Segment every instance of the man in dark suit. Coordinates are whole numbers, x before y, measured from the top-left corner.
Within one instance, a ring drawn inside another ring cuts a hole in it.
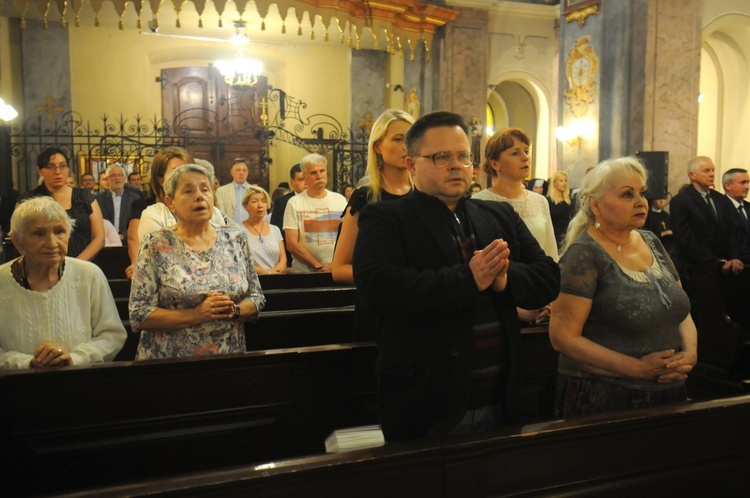
[[[702,155],[689,161],[688,168],[690,184],[681,190],[671,201],[671,216],[674,235],[674,247],[673,260],[687,290],[690,290],[688,269],[692,266],[709,261],[721,262],[723,273],[731,272],[735,274],[742,272],[744,265],[740,259],[740,249],[732,226],[733,208],[728,198],[713,189],[715,167],[711,159]]]
[[[113,164],[107,168],[106,173],[109,180],[110,189],[102,192],[96,197],[102,212],[103,218],[111,222],[114,226],[123,243],[123,246],[127,246],[127,233],[128,225],[132,217],[132,211],[133,203],[142,197],[137,193],[125,188],[125,183],[126,179],[124,169],[118,164]]]
[[[288,193],[278,197],[273,202],[270,223],[276,226],[284,233],[283,224],[286,207],[290,199],[296,195],[306,190],[307,186],[300,164],[296,164],[290,170],[290,190]],[[293,258],[291,253],[287,249],[287,266],[291,267]]]
[[[732,213],[732,219],[735,229],[735,233],[740,246],[740,252],[742,261],[746,265],[750,264],[750,204],[745,199],[750,188],[750,176],[746,169],[734,168],[725,172],[722,178],[722,182],[725,193],[733,206]]]
[[[750,189],[750,176],[746,169],[734,168],[725,172],[722,178],[722,184],[727,197],[732,205],[731,218],[735,233],[740,249],[740,258],[745,265],[750,265],[750,204],[745,199]],[[736,278],[724,278],[726,288],[724,298],[727,312],[734,321],[750,329],[750,270],[745,270]]]
[[[414,180],[415,192],[399,200],[369,204],[361,212],[353,262],[356,286],[377,315],[378,342],[379,418],[386,440],[403,440],[479,430],[520,421],[520,329],[516,308],[537,309],[551,302],[558,294],[560,282],[559,268],[545,253],[509,204],[471,199],[465,195],[471,182],[472,158],[467,126],[460,116],[445,111],[425,115],[414,123],[406,135],[407,156],[406,164]]]

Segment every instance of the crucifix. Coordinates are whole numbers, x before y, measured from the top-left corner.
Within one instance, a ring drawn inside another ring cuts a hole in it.
[[[262,127],[266,127],[268,123],[268,116],[267,112],[268,106],[268,102],[267,98],[263,97],[262,99],[261,97],[259,104],[258,104],[261,109],[261,116],[260,116]]]
[[[36,108],[37,111],[43,111],[47,113],[47,117],[48,121],[53,122],[53,112],[57,111],[58,112],[64,112],[64,106],[52,106],[53,97],[46,97],[46,102],[47,102],[46,106],[41,105],[37,105]]]
[[[366,113],[365,115],[365,119],[358,122],[358,125],[362,127],[367,135],[371,134],[371,129],[374,122],[371,118],[372,117],[370,113]]]

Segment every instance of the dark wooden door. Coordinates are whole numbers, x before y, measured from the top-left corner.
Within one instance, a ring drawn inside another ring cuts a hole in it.
[[[211,162],[222,185],[231,181],[230,170],[233,159],[241,157],[248,161],[249,173],[248,181],[268,189],[268,147],[261,128],[259,101],[267,95],[267,79],[261,76],[254,87],[246,89],[235,89],[225,83],[216,69],[212,67],[183,67],[162,70],[162,118],[171,126],[170,135],[177,137],[194,156]]]

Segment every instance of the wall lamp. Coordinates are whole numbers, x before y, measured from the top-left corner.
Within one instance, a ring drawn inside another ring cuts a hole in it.
[[[10,105],[5,103],[1,98],[0,100],[0,120],[5,121],[9,121],[14,119],[18,116],[18,112]]]
[[[566,126],[560,126],[555,129],[555,137],[559,140],[566,143],[572,147],[582,148],[583,140],[590,140],[594,137],[596,129],[596,125],[592,120],[584,119],[578,119],[574,120]]]

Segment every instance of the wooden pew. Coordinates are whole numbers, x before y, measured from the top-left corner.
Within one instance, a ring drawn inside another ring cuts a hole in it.
[[[129,256],[126,247],[103,247],[92,261],[92,262],[100,267],[105,275],[109,279],[121,279],[125,278],[125,270],[130,264]]]
[[[335,428],[376,422],[374,359],[377,351],[373,344],[362,344],[261,352],[210,358],[95,365],[84,367],[70,367],[54,372],[13,371],[0,373],[0,436],[4,491],[14,495],[50,493],[224,466],[272,460],[322,452],[324,438]]]
[[[330,272],[314,272],[316,273],[294,274],[270,275],[259,275],[259,279],[261,286],[264,290],[314,288],[327,287],[339,287],[343,285],[334,281]]]
[[[255,352],[211,358],[116,363],[67,368],[53,372],[14,371],[0,373],[0,442],[3,448],[1,465],[20,492],[32,481],[28,493],[48,493],[206,469],[320,453],[324,439],[335,428],[376,423],[376,345],[363,343]],[[556,362],[531,364],[529,400],[541,393],[540,385],[554,386]],[[542,358],[545,329],[523,332],[524,356]],[[549,419],[552,413],[541,413],[543,403],[535,400],[523,408],[529,420]],[[32,476],[42,474],[47,477],[37,483]],[[543,398],[553,399],[554,391],[544,393]]]
[[[693,392],[705,395],[738,395],[750,392],[750,335],[750,331],[731,320],[728,315],[723,298],[726,293],[719,263],[710,261],[690,267],[689,274],[691,293],[691,314],[697,327],[699,360],[689,379]]]
[[[746,496],[750,480],[750,397],[746,397],[622,412],[451,437],[443,440],[390,443],[378,448],[235,467],[82,492],[79,497],[149,496],[156,494],[175,496],[228,496],[319,497],[344,496],[396,498],[422,496],[461,497],[500,496],[637,496],[650,497],[677,496]]]

